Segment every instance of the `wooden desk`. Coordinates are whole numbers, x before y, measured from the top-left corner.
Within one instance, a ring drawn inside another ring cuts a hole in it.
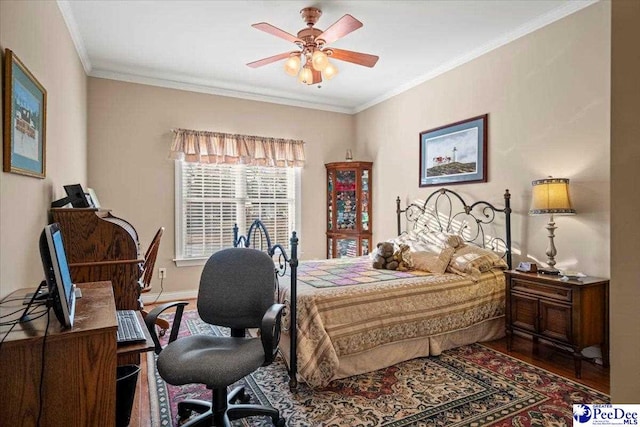
[[[36,426],[40,407],[41,409],[41,426],[115,426],[117,349],[116,344],[117,325],[114,298],[111,281],[79,284],[83,297],[77,300],[74,327],[68,330],[62,329],[52,310],[49,314],[49,327],[45,337],[47,322],[46,316],[16,325],[6,337],[0,351],[0,401],[2,405],[0,412],[0,425],[11,425]],[[2,303],[0,314],[5,315],[25,307],[18,301]],[[20,289],[6,297],[5,301],[22,297],[34,289]],[[10,326],[1,326],[0,339],[9,331]],[[3,322],[18,318],[21,313],[3,318]],[[140,351],[132,348],[123,351]]]
[[[110,281],[114,289],[116,309],[141,309],[140,298],[141,287],[139,281],[141,274],[141,266],[144,260],[139,257],[139,241],[137,232],[131,223],[125,220],[112,215],[110,210],[89,208],[54,208],[50,210],[52,221],[59,223],[62,233],[71,276],[74,283]]]

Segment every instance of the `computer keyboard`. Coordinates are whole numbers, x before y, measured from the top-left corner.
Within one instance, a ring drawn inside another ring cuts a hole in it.
[[[146,340],[144,332],[136,315],[136,311],[132,310],[117,310],[116,314],[118,326],[117,335],[117,344],[125,343],[140,342]]]

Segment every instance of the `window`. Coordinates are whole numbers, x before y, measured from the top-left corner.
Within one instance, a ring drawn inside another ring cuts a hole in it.
[[[299,230],[298,211],[300,180],[300,168],[286,168],[238,165],[189,163],[176,161],[176,262],[178,266],[201,264],[214,252],[222,248],[233,246],[233,225],[238,224],[240,234],[244,234],[254,219],[261,219],[269,232],[272,242],[288,248],[292,230]]]

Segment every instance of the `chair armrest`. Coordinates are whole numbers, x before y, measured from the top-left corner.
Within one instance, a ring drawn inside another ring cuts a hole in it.
[[[176,307],[175,315],[171,327],[171,331],[169,339],[169,342],[173,342],[177,338],[184,308],[189,303],[185,301],[177,301],[163,304],[152,309],[145,317],[145,323],[149,331],[155,346],[154,350],[156,354],[160,353],[162,349],[159,339],[156,332],[155,325],[157,319],[160,314],[166,310],[171,308]]]
[[[263,317],[260,332],[261,332],[260,336],[265,354],[265,361],[263,366],[269,365],[274,360],[277,350],[280,337],[282,312],[284,308],[284,304],[273,304],[267,311]]]

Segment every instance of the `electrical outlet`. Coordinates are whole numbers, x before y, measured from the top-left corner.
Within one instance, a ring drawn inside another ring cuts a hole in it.
[[[159,268],[159,277],[160,279],[164,279],[166,278],[166,274],[167,272],[166,268]]]

